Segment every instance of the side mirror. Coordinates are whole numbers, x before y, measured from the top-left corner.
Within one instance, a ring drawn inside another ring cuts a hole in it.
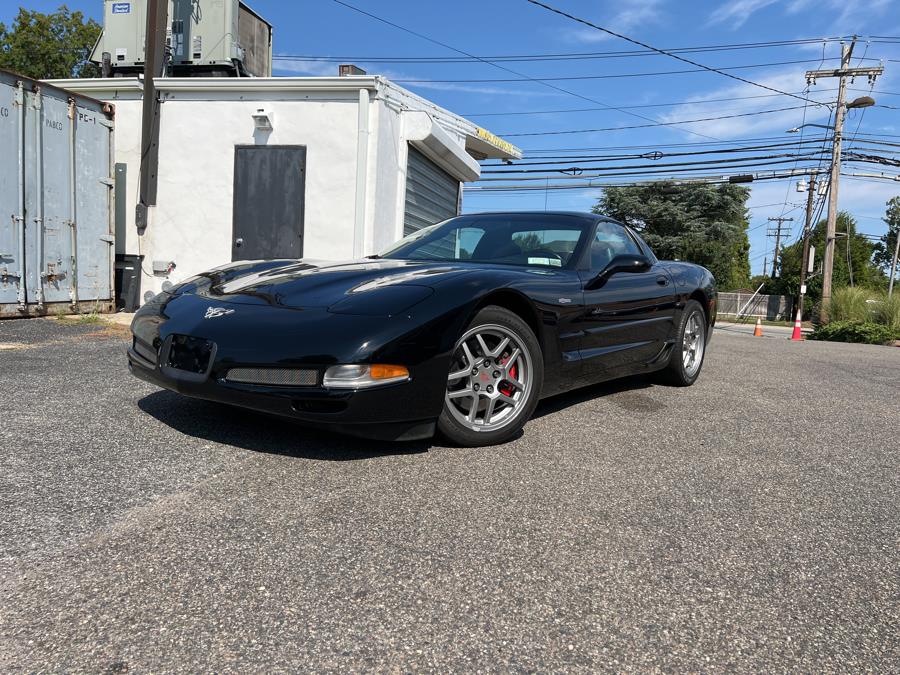
[[[612,276],[617,273],[637,273],[644,272],[650,269],[652,265],[649,259],[645,255],[629,254],[619,254],[614,257],[603,270],[592,279],[586,287],[589,291],[600,287]]]

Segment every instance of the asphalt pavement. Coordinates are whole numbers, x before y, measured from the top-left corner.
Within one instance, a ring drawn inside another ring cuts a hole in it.
[[[900,348],[790,341],[717,331],[697,385],[684,389],[661,386],[639,377],[544,401],[520,438],[500,447],[480,449],[370,442],[310,431],[285,422],[161,391],[127,375],[122,329],[34,320],[0,322],[0,462],[0,672],[493,671],[897,671],[900,660],[900,395]]]

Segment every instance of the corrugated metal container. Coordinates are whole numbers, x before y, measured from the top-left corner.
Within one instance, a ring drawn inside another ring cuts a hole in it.
[[[0,69],[0,316],[21,316],[75,309],[82,311],[109,311],[113,303],[114,228],[112,215],[113,107]]]

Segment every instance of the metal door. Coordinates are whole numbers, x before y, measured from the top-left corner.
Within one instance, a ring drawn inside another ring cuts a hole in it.
[[[26,253],[29,263],[26,267],[27,302],[39,305],[50,303],[71,301],[70,291],[73,277],[73,203],[71,199],[72,164],[69,141],[70,122],[68,100],[44,95],[38,87],[25,95],[26,114],[25,135],[33,139],[32,143],[26,143],[25,182],[26,208]]]
[[[75,208],[72,217],[74,225],[71,233],[77,251],[76,266],[76,286],[72,293],[73,297],[80,301],[110,299],[113,294],[111,285],[115,246],[115,225],[111,216],[114,206],[114,180],[110,173],[110,159],[112,155],[112,124],[95,110],[74,104],[72,124],[75,143],[71,151],[74,161]]]
[[[404,236],[412,233],[422,228],[458,215],[459,209],[459,192],[460,182],[435,165],[432,161],[410,145],[408,152],[406,187],[406,199],[404,217]]]
[[[21,86],[0,86],[0,155],[5,165],[0,172],[0,305],[7,304],[25,305],[23,272],[24,248],[24,190],[22,170],[24,148],[22,126],[24,118],[22,103],[24,94]]]
[[[306,153],[306,146],[235,146],[232,260],[245,260],[283,258],[301,258],[303,253]]]

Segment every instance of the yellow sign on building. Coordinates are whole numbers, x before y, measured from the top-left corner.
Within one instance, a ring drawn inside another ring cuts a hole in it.
[[[477,127],[477,134],[478,138],[496,147],[513,156],[521,156],[521,150],[516,146],[493,133],[481,127]]]

